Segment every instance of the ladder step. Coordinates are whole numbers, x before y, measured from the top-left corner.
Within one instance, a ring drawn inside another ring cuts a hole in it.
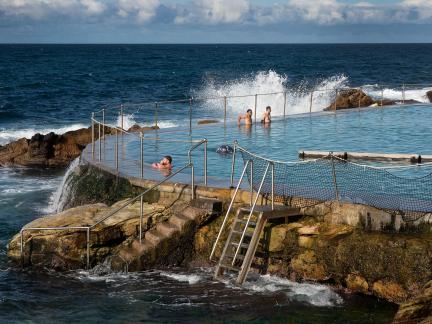
[[[248,248],[249,246],[249,244],[243,243],[241,245],[242,248]],[[240,243],[232,242],[229,244],[236,246],[240,245],[238,244]]]
[[[222,263],[218,266],[220,267],[228,270],[234,271],[238,271],[237,272],[241,270],[239,269],[241,268],[230,265],[227,265]]]
[[[237,234],[242,235],[243,233],[243,231],[232,230],[233,235],[234,234]],[[245,234],[245,236],[249,236],[252,237],[253,235],[254,234],[246,231]]]
[[[247,220],[237,219],[236,218],[236,223],[247,224]],[[252,226],[256,226],[257,223],[252,221],[249,221],[248,225]]]
[[[245,256],[243,255],[237,254],[237,255],[236,259],[241,260],[243,260]],[[223,257],[226,257],[232,259],[234,258],[234,254],[227,254]]]

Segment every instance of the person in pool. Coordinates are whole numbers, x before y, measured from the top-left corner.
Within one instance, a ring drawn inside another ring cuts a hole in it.
[[[269,106],[267,106],[265,112],[263,114],[263,119],[262,117],[261,123],[266,124],[272,123],[271,122],[271,107]]]
[[[166,170],[171,170],[172,168],[172,157],[168,155],[166,156],[164,156],[162,160],[158,163],[156,162],[152,164],[153,169],[154,168]]]
[[[252,125],[252,109],[248,109],[246,112],[246,114],[242,116],[243,115],[238,116],[238,125],[240,125],[243,118],[245,125]]]

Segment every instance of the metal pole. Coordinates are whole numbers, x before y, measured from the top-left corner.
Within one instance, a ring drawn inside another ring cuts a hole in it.
[[[286,112],[286,92],[284,92],[284,99],[283,112],[284,110],[283,114],[285,120]]]
[[[87,231],[86,235],[87,245],[86,247],[87,251],[87,269],[90,269],[90,229],[91,228],[87,227]]]
[[[250,206],[252,206],[253,200],[253,178],[254,174],[253,169],[253,160],[249,160],[250,168]]]
[[[123,105],[120,105],[120,110],[121,124],[121,128],[122,130],[124,129],[123,125],[124,127],[123,112]],[[123,131],[122,134],[123,136]]]
[[[92,136],[92,160],[94,160],[95,150],[95,144],[94,127],[94,112],[92,112],[91,117],[92,124],[91,128]]]
[[[385,89],[381,88],[381,108],[383,105],[383,96],[384,90]]]
[[[257,110],[257,104],[258,96],[259,95],[255,94],[255,99],[254,114],[254,121],[256,124]]]
[[[99,162],[101,162],[102,156],[101,152],[102,150],[102,146],[101,129],[101,123],[98,123],[98,133],[99,149]]]
[[[143,195],[141,195],[140,202],[140,215],[139,232],[139,239],[140,245],[142,242],[142,234],[143,218]]]
[[[310,107],[309,107],[310,109],[309,110],[311,115],[313,103],[313,96],[314,90],[312,90],[310,96]]]
[[[361,97],[359,94],[358,107],[359,109],[361,106]],[[360,89],[359,87],[359,91],[362,91],[361,87]]]
[[[337,184],[336,173],[334,162],[334,157],[332,152],[330,155],[330,156],[332,164],[332,168],[333,182],[335,190],[335,197],[338,202],[339,200],[339,192]]]
[[[207,141],[208,143],[207,139],[205,139],[204,146],[204,183],[206,187],[207,185]]]
[[[158,102],[155,102],[155,118],[154,116],[155,120],[155,125],[157,128],[158,124]]]
[[[233,188],[234,176],[235,169],[236,153],[237,141],[234,141],[233,150],[233,155],[231,169],[230,187]]]
[[[143,157],[144,151],[143,143],[144,141],[144,136],[143,132],[140,132],[140,170],[141,178],[143,178],[144,172],[144,155]]]
[[[274,201],[275,183],[275,168],[274,163],[272,163],[271,178],[271,207],[273,211],[274,209]]]
[[[402,89],[402,103],[405,104],[405,84],[403,84]]]
[[[338,93],[338,89],[336,89],[335,92],[336,93],[334,105],[334,110],[336,113],[337,107],[337,101]]]
[[[119,139],[118,132],[119,132],[117,128],[116,130],[116,139],[115,156],[115,161],[116,169],[118,172],[119,166],[119,162],[118,158],[119,152],[118,153],[119,149]]]
[[[192,98],[190,98],[189,101],[189,133],[191,136],[192,130]]]
[[[192,194],[192,200],[195,199],[195,186],[194,169],[194,165],[195,164],[191,163],[191,186],[192,191],[191,196]]]
[[[103,125],[102,130],[103,143],[104,153],[104,159],[105,157],[105,109],[102,109],[102,121]]]
[[[224,96],[224,127],[226,123],[227,111],[227,98],[228,97]]]

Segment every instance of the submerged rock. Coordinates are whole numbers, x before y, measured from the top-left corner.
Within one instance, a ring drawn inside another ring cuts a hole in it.
[[[393,323],[432,323],[432,280],[424,286],[422,290],[418,295],[406,302],[400,305],[399,309],[394,319]]]
[[[426,97],[430,100],[428,101],[432,103],[432,90],[431,90],[427,92],[426,95]]]

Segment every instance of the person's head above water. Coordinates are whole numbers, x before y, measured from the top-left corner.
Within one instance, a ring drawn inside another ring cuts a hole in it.
[[[165,159],[170,163],[168,164],[172,164],[172,157],[169,155],[165,155],[167,156],[164,156],[162,161]]]
[[[246,113],[252,115],[252,109],[247,109]]]
[[[269,106],[267,106],[266,109],[267,112],[271,112],[271,107]]]

